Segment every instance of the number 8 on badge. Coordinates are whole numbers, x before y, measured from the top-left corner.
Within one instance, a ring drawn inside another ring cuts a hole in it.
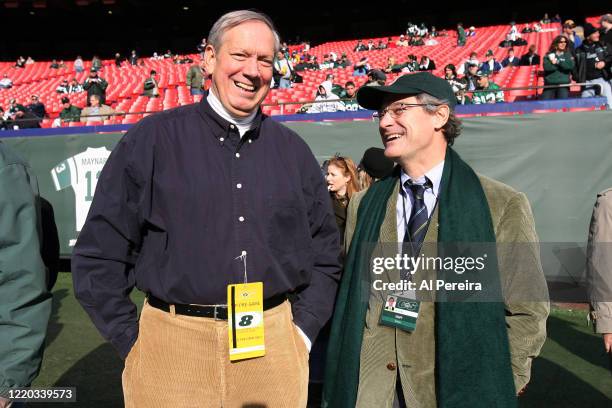
[[[229,353],[230,361],[236,361],[245,359],[259,357],[265,355],[264,331],[263,308],[263,282],[255,282],[252,283],[228,285],[228,321]]]

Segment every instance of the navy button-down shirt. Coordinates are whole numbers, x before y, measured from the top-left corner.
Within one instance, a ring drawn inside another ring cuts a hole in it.
[[[132,128],[117,145],[101,173],[88,217],[73,252],[72,269],[75,293],[99,330],[125,357],[139,334],[136,308],[128,296],[134,286],[169,303],[188,304],[226,304],[227,284],[244,282],[244,263],[240,256],[245,253],[248,282],[263,281],[265,298],[292,293],[296,295],[292,308],[295,322],[312,341],[331,315],[340,272],[339,253],[339,235],[327,189],[318,164],[307,144],[294,132],[266,116],[257,114],[253,127],[240,138],[237,128],[217,115],[203,97],[202,102],[149,116]]]

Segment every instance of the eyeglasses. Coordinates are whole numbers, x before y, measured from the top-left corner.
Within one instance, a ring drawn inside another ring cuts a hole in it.
[[[387,113],[389,113],[392,119],[397,119],[402,115],[404,111],[409,110],[407,109],[411,107],[428,106],[441,106],[437,104],[411,103],[400,103],[395,105],[389,106],[386,108],[378,111],[373,114],[373,117],[378,118],[378,120],[382,120]]]
[[[563,43],[567,43],[567,41],[563,40],[558,42],[559,44]]]

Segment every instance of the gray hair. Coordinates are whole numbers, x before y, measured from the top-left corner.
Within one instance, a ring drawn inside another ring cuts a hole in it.
[[[417,102],[427,104],[423,107],[425,111],[431,114],[435,113],[440,105],[447,105],[449,108],[449,116],[446,124],[442,127],[442,131],[449,146],[453,145],[455,139],[461,134],[462,126],[462,122],[455,114],[454,110],[451,106],[449,101],[445,99],[440,99],[426,93],[416,95]]]
[[[270,28],[274,36],[274,54],[280,50],[280,37],[268,15],[250,10],[237,10],[225,14],[216,21],[212,27],[208,35],[208,43],[218,50],[221,45],[223,35],[229,30],[247,21],[253,20],[262,22]]]

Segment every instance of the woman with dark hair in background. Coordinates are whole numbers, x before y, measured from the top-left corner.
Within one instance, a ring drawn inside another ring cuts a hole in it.
[[[545,75],[544,80],[544,85],[551,85],[570,84],[570,76],[575,64],[573,57],[568,46],[568,40],[565,36],[559,35],[553,39],[549,50],[547,54],[544,58],[543,65]],[[560,87],[558,88],[547,88],[542,91],[541,99],[564,99],[569,97],[569,87]]]
[[[459,104],[464,104],[467,102],[465,98],[470,99],[465,95],[465,91],[467,88],[468,83],[466,78],[458,78],[456,68],[453,64],[449,64],[444,67],[445,76],[444,78],[451,86]]]
[[[350,198],[355,192],[359,191],[359,187],[357,183],[357,174],[356,167],[353,161],[349,158],[336,155],[328,161],[326,179],[331,196],[337,224],[340,231],[340,239],[342,244],[344,240],[344,233],[346,217],[346,211]]]
[[[325,177],[331,197],[336,220],[339,230],[341,243],[343,246],[347,209],[351,196],[360,190],[357,181],[357,172],[356,167],[352,159],[337,154],[324,162],[322,168],[326,168],[325,173]],[[330,334],[330,321],[321,330],[310,352],[309,367],[309,392],[308,407],[320,406],[324,376],[325,360],[328,342]]]

